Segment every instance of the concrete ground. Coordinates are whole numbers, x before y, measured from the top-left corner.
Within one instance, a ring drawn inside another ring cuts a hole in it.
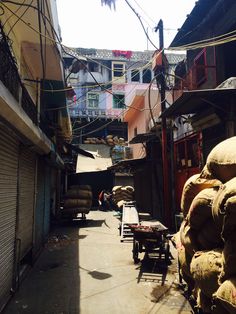
[[[87,216],[87,221],[76,221],[69,223],[64,222],[54,227],[51,233],[49,240],[35,265],[30,271],[17,292],[6,307],[4,314],[79,314],[152,314],[156,313],[165,314],[187,314],[192,313],[191,307],[178,286],[178,279],[176,259],[172,260],[167,272],[164,263],[159,263],[155,260],[144,261],[142,254],[140,264],[134,264],[132,257],[132,242],[127,241],[121,242],[118,229],[119,221],[112,212],[92,211]],[[175,255],[174,248],[171,254]]]

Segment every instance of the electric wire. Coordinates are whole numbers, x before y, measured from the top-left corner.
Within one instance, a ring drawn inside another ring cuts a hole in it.
[[[158,50],[157,46],[153,43],[148,34],[149,33],[147,33],[142,21],[140,16],[139,15],[135,10],[130,4],[128,0],[125,0],[125,1],[130,8],[135,14],[139,20],[145,34],[148,40],[153,46],[153,48],[154,46],[156,50]]]
[[[155,22],[146,12],[140,5],[138,2],[139,1],[134,0],[134,1],[137,5],[149,19],[155,26]]]
[[[215,46],[221,44],[222,44],[236,40],[236,37],[232,36],[224,38],[224,40],[218,42],[213,39],[219,37],[218,35],[217,37],[206,39],[195,43],[201,43],[207,41],[209,41],[207,45],[205,46],[204,47],[209,46]],[[204,46],[200,45],[193,46],[194,43],[189,43],[191,44],[181,46],[173,47],[169,47],[168,50],[185,50],[202,48],[202,47]],[[13,14],[18,17],[18,15],[8,7],[5,3],[12,3],[18,5],[22,5],[29,6],[35,9],[37,9],[35,6],[27,4],[20,4],[16,2],[8,0],[1,0],[0,5],[2,5],[6,8]],[[58,44],[68,49],[72,49],[68,47],[65,47],[67,46],[61,44],[60,41],[57,41],[51,37],[47,36],[46,37],[46,38],[53,42]],[[21,21],[34,31],[39,32],[37,30],[32,27],[32,26],[27,24],[23,19],[20,19]],[[132,7],[127,0],[125,0],[128,5],[133,9]],[[221,34],[220,37],[222,37],[228,34]],[[139,16],[134,9],[135,14],[139,17]],[[158,49],[154,44],[154,46],[158,51]],[[236,32],[236,30],[235,29],[232,33]],[[48,20],[47,16],[46,19]]]

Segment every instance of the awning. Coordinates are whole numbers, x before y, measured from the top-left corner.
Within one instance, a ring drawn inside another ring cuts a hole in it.
[[[92,172],[108,170],[108,169],[112,164],[111,158],[108,158],[96,157],[93,159],[92,160],[85,157],[86,156],[78,155],[77,159],[76,172],[77,173]]]
[[[110,170],[123,171],[129,169],[127,170],[133,171],[138,169],[146,163],[146,158],[142,158],[138,159],[134,159],[122,160],[118,162],[107,169]]]
[[[91,153],[76,146],[72,144],[66,143],[64,143],[64,146],[68,149],[72,151],[72,150],[81,155],[87,157],[94,159],[95,159],[94,155]]]
[[[236,97],[236,89],[228,88],[222,88],[220,89],[208,89],[204,90],[184,91],[181,97],[176,100],[171,106],[162,113],[161,117],[174,117],[180,115],[191,114],[195,114],[203,111],[212,108],[225,112],[227,111],[227,106],[225,109],[225,105],[227,105],[227,100],[231,97]]]
[[[133,137],[131,141],[129,141],[129,144],[134,144],[148,142],[154,139],[156,139],[157,135],[154,133],[148,132],[150,133],[146,133],[138,134],[134,137]]]

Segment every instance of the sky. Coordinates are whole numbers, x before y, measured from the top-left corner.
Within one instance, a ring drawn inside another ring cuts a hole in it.
[[[116,10],[111,9],[107,6],[101,4],[101,0],[57,0],[58,16],[62,34],[62,43],[67,46],[72,47],[92,48],[116,50],[130,50],[134,51],[155,50],[156,48],[148,41],[144,31],[138,18],[132,10],[124,0],[116,0]],[[128,0],[131,5],[138,14],[143,23],[145,29],[154,45],[159,48],[159,34],[153,30],[161,18],[163,20],[164,28],[164,47],[168,48],[175,35],[186,19],[187,14],[190,14],[195,4],[196,0]]]

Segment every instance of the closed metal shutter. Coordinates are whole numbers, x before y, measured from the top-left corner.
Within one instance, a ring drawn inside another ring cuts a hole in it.
[[[20,150],[19,165],[19,205],[17,227],[17,237],[20,241],[20,259],[22,259],[29,251],[32,247],[33,238],[34,210],[35,188],[35,173],[36,157],[34,153],[27,148],[22,146]]]
[[[44,164],[45,162],[39,156],[37,163],[37,178],[36,203],[35,214],[34,229],[35,227],[34,234],[34,256],[35,258],[43,246],[44,236],[44,226],[45,204],[45,168]]]
[[[17,189],[17,181],[18,159],[18,150],[19,142],[4,128],[0,126],[0,311],[10,296],[10,290],[12,286],[14,269],[15,243],[16,221]]]
[[[47,238],[49,233],[50,227],[50,218],[51,192],[51,170],[47,165],[45,168],[45,203],[44,222],[44,242]]]

